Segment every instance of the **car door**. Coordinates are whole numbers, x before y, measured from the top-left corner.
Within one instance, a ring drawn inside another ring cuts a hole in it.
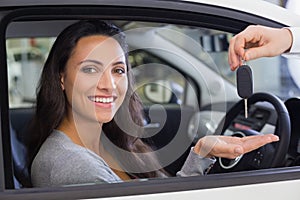
[[[202,198],[223,195],[221,199],[244,198],[246,194],[258,193],[266,198],[273,192],[273,199],[283,198],[280,190],[284,187],[288,192],[284,194],[286,198],[293,199],[297,193],[298,189],[293,187],[299,184],[300,175],[298,167],[260,170],[234,173],[187,177],[176,177],[112,184],[105,184],[97,185],[93,184],[57,187],[53,188],[26,188],[16,189],[15,182],[15,176],[11,138],[12,132],[10,125],[21,124],[21,129],[27,126],[22,123],[31,118],[34,105],[34,95],[25,93],[25,89],[32,89],[33,84],[37,83],[40,70],[31,65],[27,68],[19,67],[20,62],[10,65],[8,47],[17,43],[21,46],[28,45],[41,46],[47,56],[48,50],[56,36],[65,26],[79,19],[92,18],[100,18],[106,20],[111,20],[122,27],[127,33],[131,51],[130,59],[136,79],[136,89],[139,93],[145,106],[145,123],[146,135],[144,140],[150,144],[157,150],[163,150],[168,149],[170,153],[165,155],[160,151],[162,162],[166,159],[165,166],[167,171],[174,175],[182,165],[187,152],[197,139],[214,131],[215,127],[226,112],[238,99],[233,81],[234,77],[225,80],[224,74],[229,73],[224,57],[226,53],[226,43],[230,37],[250,24],[258,24],[281,27],[283,22],[258,16],[245,10],[241,11],[235,7],[229,8],[215,3],[175,1],[132,1],[87,1],[61,2],[57,1],[33,3],[29,2],[23,3],[16,1],[9,2],[1,7],[0,29],[1,33],[0,40],[0,65],[5,67],[0,68],[2,76],[0,80],[1,90],[0,100],[1,111],[1,156],[0,197],[6,199],[56,199],[69,198],[73,199],[102,198],[112,199],[143,198],[181,198],[198,196]],[[20,130],[19,140],[28,139]],[[216,51],[222,41],[225,41],[225,46]],[[8,71],[9,65],[14,66],[14,70]],[[34,77],[24,76],[29,71]],[[232,195],[232,189],[235,189],[236,195]],[[26,78],[34,82],[27,83]],[[183,46],[187,40],[188,46]],[[266,196],[265,191],[270,191]],[[239,3],[234,4],[237,8]],[[217,40],[215,44],[210,43]]]

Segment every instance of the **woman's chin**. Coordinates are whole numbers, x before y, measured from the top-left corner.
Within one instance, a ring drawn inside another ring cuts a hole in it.
[[[97,121],[102,124],[102,123],[106,123],[110,122],[113,118],[114,117],[103,117],[103,115],[100,119],[99,117]]]

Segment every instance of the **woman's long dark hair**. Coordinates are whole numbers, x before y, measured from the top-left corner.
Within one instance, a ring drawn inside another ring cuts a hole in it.
[[[113,120],[103,125],[104,138],[101,134],[101,140],[106,141],[105,144],[110,143],[110,145],[105,145],[119,162],[123,169],[133,176],[141,178],[150,177],[157,177],[161,173],[158,173],[160,166],[154,155],[146,152],[151,152],[151,148],[143,142],[138,136],[142,134],[142,128],[134,129],[129,127],[143,127],[143,118],[142,105],[138,96],[133,89],[133,78],[128,61],[128,52],[127,45],[125,41],[125,34],[117,27],[110,23],[94,19],[92,20],[82,20],[66,28],[57,38],[51,50],[44,66],[42,74],[37,91],[37,96],[36,113],[32,122],[29,133],[31,134],[30,155],[30,165],[39,149],[46,139],[61,122],[66,112],[67,102],[63,91],[61,87],[61,73],[65,72],[66,63],[80,38],[93,35],[102,35],[112,37],[117,40],[125,53],[128,75],[128,88],[124,102],[116,114]],[[149,168],[154,170],[147,170],[144,166],[153,166]],[[129,126],[123,127],[123,123]]]

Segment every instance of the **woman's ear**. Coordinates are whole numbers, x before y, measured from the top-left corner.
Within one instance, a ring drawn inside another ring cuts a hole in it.
[[[64,74],[62,73],[61,72],[60,77],[61,87],[63,91],[65,90],[64,85]]]

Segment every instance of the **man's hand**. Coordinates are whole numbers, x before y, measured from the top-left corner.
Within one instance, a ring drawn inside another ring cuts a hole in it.
[[[279,55],[289,50],[292,44],[292,36],[291,32],[287,29],[283,28],[282,29],[276,28],[272,28],[263,26],[255,25],[249,25],[246,29],[235,36],[231,39],[228,52],[228,60],[231,70],[235,70],[238,67],[242,65],[242,60],[248,61],[254,59],[261,57],[269,57]]]

